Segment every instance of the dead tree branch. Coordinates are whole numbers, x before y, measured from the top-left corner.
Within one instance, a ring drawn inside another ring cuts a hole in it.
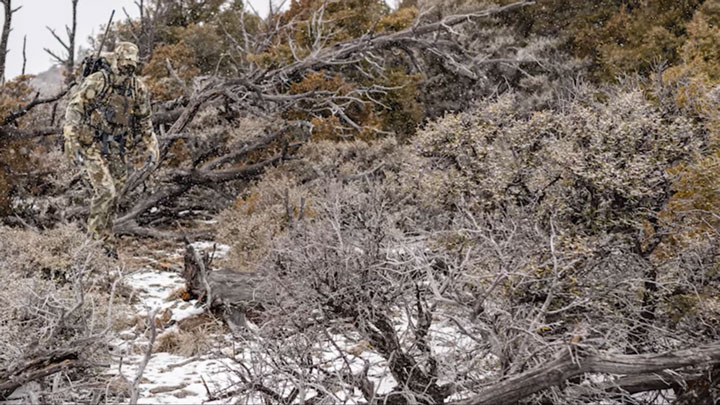
[[[23,62],[21,71],[21,75],[25,75],[27,59],[26,52],[27,36],[25,35],[23,39],[23,45],[22,52]]]
[[[152,355],[153,347],[157,334],[156,322],[155,317],[157,310],[156,308],[148,313],[147,318],[147,324],[150,335],[146,350],[131,387],[131,394],[130,405],[136,405],[140,395],[139,385],[147,365]]]
[[[0,138],[13,139],[28,139],[37,137],[61,134],[62,132],[61,128],[55,127],[43,127],[31,129],[20,129],[10,125],[0,126]]]
[[[66,371],[83,367],[85,363],[79,359],[81,353],[90,345],[96,343],[95,340],[86,340],[88,341],[77,342],[69,347],[33,356],[33,359],[24,364],[16,366],[11,370],[3,370],[0,375],[0,398],[6,398],[15,390],[28,382],[37,380],[54,374],[61,371]]]
[[[32,101],[19,109],[19,110],[12,112],[6,117],[3,120],[1,124],[0,122],[0,127],[4,127],[13,123],[19,118],[25,115],[38,105],[46,104],[56,102],[68,93],[70,86],[68,86],[60,92],[52,97],[44,98],[39,98],[40,94],[39,92],[36,93]]]
[[[588,373],[600,373],[630,376],[661,373],[667,370],[681,370],[689,367],[694,368],[705,367],[720,363],[720,343],[658,354],[623,355],[610,353],[588,354],[576,347],[569,347],[554,360],[542,366],[496,384],[470,399],[454,402],[455,405],[515,403],[531,395],[555,386],[560,386],[570,379]],[[637,386],[636,380],[624,380],[627,385]],[[651,390],[654,385],[647,385]]]
[[[453,38],[448,40],[437,37],[452,27],[486,18],[533,4],[533,1],[520,1],[505,6],[492,8],[474,13],[447,16],[440,21],[421,23],[401,31],[366,35],[351,40],[335,43],[331,46],[323,25],[323,9],[316,10],[312,17],[311,27],[317,36],[310,55],[301,58],[293,51],[295,62],[272,69],[262,69],[249,62],[239,68],[246,75],[228,80],[223,85],[225,92],[233,95],[232,100],[238,108],[253,111],[258,109],[267,115],[298,108],[314,117],[333,115],[341,118],[341,132],[364,129],[347,112],[358,104],[371,103],[381,108],[388,108],[377,100],[391,89],[374,86],[369,87],[357,86],[351,94],[328,94],[324,92],[308,93],[300,95],[287,95],[287,89],[290,84],[302,79],[308,72],[317,72],[325,69],[352,68],[367,76],[373,75],[360,66],[366,63],[375,74],[382,76],[384,71],[382,52],[397,49],[414,57],[413,52],[431,53],[446,64],[449,72],[476,80],[481,76],[480,69],[491,62],[484,60],[478,64],[478,56],[474,56]],[[243,42],[233,41],[239,52],[257,52],[268,47],[274,37],[285,37],[285,32],[292,29],[292,22],[285,26],[277,26],[267,31],[266,41],[251,38],[245,33]],[[506,59],[497,59],[496,63],[507,63]],[[365,129],[377,131],[377,127]],[[414,64],[420,69],[417,59]],[[292,39],[288,39],[293,50]]]
[[[45,27],[60,44],[66,52],[66,56],[62,58],[48,48],[44,48],[45,51],[59,63],[64,66],[67,75],[65,81],[66,84],[72,83],[75,78],[74,72],[75,52],[75,45],[77,26],[77,6],[78,0],[71,0],[72,4],[72,27],[65,25],[67,40],[63,40],[51,27]]]

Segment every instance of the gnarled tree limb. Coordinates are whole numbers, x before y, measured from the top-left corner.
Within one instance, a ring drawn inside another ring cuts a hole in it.
[[[570,379],[588,373],[601,373],[626,376],[660,374],[667,370],[681,370],[685,368],[705,367],[720,363],[720,343],[713,344],[658,354],[627,355],[607,353],[590,354],[571,346],[554,360],[544,365],[498,383],[467,400],[453,402],[454,405],[469,405],[514,403],[546,389],[561,385]],[[637,387],[637,380],[625,379],[627,385]],[[647,389],[654,389],[655,385],[646,385]]]

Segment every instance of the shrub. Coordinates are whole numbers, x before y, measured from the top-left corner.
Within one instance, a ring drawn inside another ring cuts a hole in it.
[[[72,353],[71,361],[67,360],[63,378],[46,377],[38,380],[43,388],[37,394],[39,400],[47,402],[61,400],[74,402],[88,400],[93,396],[92,389],[78,389],[83,384],[97,379],[97,365],[108,362],[107,342],[109,329],[123,318],[128,311],[126,300],[119,298],[126,287],[117,283],[117,263],[104,255],[99,245],[90,241],[75,225],[64,225],[54,229],[41,232],[0,227],[0,283],[5,287],[0,299],[3,310],[0,316],[0,346],[4,348],[0,356],[0,376],[8,372],[12,378],[14,370],[22,370],[33,361],[53,353],[58,357],[64,352]],[[61,360],[50,358],[48,366]],[[52,392],[46,392],[45,387],[53,387]],[[4,396],[10,392],[0,392]]]
[[[485,386],[472,383],[472,376],[484,375],[484,383],[520,373],[531,365],[548,361],[569,343],[630,353],[668,350],[683,344],[703,344],[717,338],[717,291],[711,291],[718,278],[717,232],[714,224],[670,248],[669,221],[680,226],[682,222],[662,215],[675,189],[682,190],[676,173],[702,153],[708,134],[697,122],[667,114],[644,98],[644,88],[626,87],[601,91],[591,88],[574,88],[576,96],[560,108],[543,110],[526,117],[516,115],[517,96],[509,94],[484,102],[469,112],[448,115],[425,126],[407,146],[387,140],[370,144],[359,142],[324,142],[304,147],[302,158],[270,171],[235,208],[222,213],[223,240],[232,246],[232,265],[261,271],[282,285],[291,298],[268,310],[277,315],[259,326],[264,335],[299,333],[324,341],[341,323],[353,342],[369,341],[369,357],[379,356],[405,395],[432,395],[435,403],[444,399],[441,384],[427,375],[452,375],[459,391],[472,392]],[[441,330],[469,318],[466,330],[445,333],[469,337],[465,347],[458,338],[448,350],[430,350],[425,342],[443,337]],[[271,352],[293,364],[302,364],[310,349],[298,344]],[[582,402],[582,395],[567,389],[555,402]],[[403,313],[409,325],[407,331],[396,325],[397,313]],[[294,215],[303,196],[308,215]],[[460,359],[461,353],[473,352],[472,360]]]
[[[317,190],[303,184],[310,181],[314,184],[320,179],[350,176],[376,169],[394,149],[395,143],[391,138],[370,144],[361,141],[341,142],[322,141],[305,145],[300,153],[305,157],[301,160],[289,161],[283,167],[269,170],[258,184],[250,188],[236,200],[234,206],[222,212],[217,219],[220,224],[218,232],[219,240],[232,246],[228,259],[233,267],[240,270],[251,268],[267,254],[270,242],[276,237],[286,232],[298,218],[313,219],[317,209],[315,199]]]
[[[171,75],[167,68],[166,59],[169,60],[171,65],[185,85],[193,78],[198,75],[200,71],[195,62],[196,53],[185,42],[180,42],[170,45],[159,45],[153,53],[152,57],[148,63],[144,68],[142,73],[146,78],[145,82],[154,100],[170,100],[175,98],[182,94],[182,86]]]
[[[607,101],[593,101],[594,94],[584,94],[560,112],[542,111],[534,114],[528,119],[517,119],[514,114],[515,99],[511,94],[489,102],[478,110],[463,114],[449,115],[419,132],[413,147],[416,154],[425,157],[420,166],[405,172],[411,176],[404,183],[416,185],[429,204],[440,204],[447,209],[459,203],[474,211],[489,212],[501,210],[511,205],[537,207],[539,218],[554,216],[565,221],[596,230],[638,225],[644,217],[654,216],[667,199],[667,191],[672,179],[665,170],[681,160],[688,160],[702,147],[703,131],[684,118],[665,119],[662,112],[645,100],[640,89],[609,94]],[[424,179],[413,174],[423,170]]]

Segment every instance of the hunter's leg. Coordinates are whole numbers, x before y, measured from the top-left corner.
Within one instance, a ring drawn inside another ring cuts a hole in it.
[[[84,164],[88,174],[89,179],[93,189],[93,196],[91,201],[90,214],[88,220],[88,230],[95,239],[103,241],[105,243],[112,243],[112,220],[117,202],[117,192],[114,179],[111,174],[108,162],[101,154],[97,144],[94,144],[84,151]]]

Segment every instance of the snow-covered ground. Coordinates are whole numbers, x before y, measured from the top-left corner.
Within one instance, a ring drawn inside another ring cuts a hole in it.
[[[261,400],[236,391],[240,377],[236,372],[240,367],[237,362],[259,369],[271,363],[267,349],[267,343],[258,338],[233,336],[227,328],[222,327],[223,332],[211,334],[211,349],[190,357],[162,352],[153,352],[139,383],[140,404],[211,403],[256,403]],[[139,302],[134,307],[138,319],[144,319],[152,310],[157,313],[156,319],[161,319],[156,342],[164,335],[176,332],[181,321],[204,313],[204,308],[198,306],[195,300],[183,301],[177,292],[186,285],[180,274],[184,249],[171,248],[164,252],[156,252],[162,261],[147,257],[142,259],[146,264],[126,276],[126,281],[134,290]],[[376,396],[390,392],[396,385],[384,359],[367,346],[366,342],[351,333],[331,335],[333,343],[318,342],[312,346],[314,361],[330,373],[340,372],[350,366],[354,374],[368,367],[368,379],[372,382]],[[130,382],[134,379],[148,347],[148,333],[143,321],[126,330],[119,331],[113,342],[114,364],[109,374],[117,377],[121,372]],[[430,335],[433,352],[441,357],[466,354],[478,343],[463,337],[453,325],[433,324]],[[344,385],[329,393],[331,402],[351,404],[365,402],[359,389]],[[228,252],[228,246],[206,242],[196,242],[193,247],[214,254],[216,258],[223,258]],[[282,395],[298,386],[290,379],[279,376],[270,378],[274,383],[273,388]],[[408,332],[408,319],[404,312],[398,310],[394,317],[395,327],[402,335]],[[316,394],[311,389],[296,398],[299,402]],[[453,380],[454,375],[445,375],[445,380]]]
[[[139,404],[168,404],[189,403],[198,404],[208,401],[208,393],[214,393],[222,390],[238,381],[231,371],[232,360],[227,356],[233,353],[227,349],[232,347],[231,336],[213,336],[214,346],[218,348],[199,356],[187,357],[163,352],[153,353],[142,375],[139,386],[140,394]],[[163,335],[177,332],[177,323],[185,319],[204,313],[204,308],[197,306],[196,300],[186,301],[176,296],[178,290],[184,287],[185,283],[179,273],[180,268],[171,268],[166,271],[159,271],[156,266],[147,265],[126,276],[126,282],[133,288],[138,299],[135,309],[138,319],[146,318],[153,310],[161,320],[156,341]],[[126,330],[118,332],[117,337],[112,341],[114,364],[109,373],[116,376],[121,373],[131,381],[135,379],[149,342],[145,326],[141,323]],[[199,242],[193,245],[199,249],[212,250],[213,243]],[[223,245],[217,245],[216,256],[223,257],[229,248]],[[182,256],[182,250],[168,253],[170,259],[177,259]],[[153,258],[142,258],[149,263],[157,263]]]
[[[234,402],[240,398],[222,395],[239,382],[239,378],[232,370],[237,367],[233,359],[249,364],[257,363],[259,358],[266,355],[261,342],[242,341],[242,346],[228,331],[225,335],[213,336],[214,349],[198,356],[189,357],[161,352],[153,353],[143,372],[139,387],[141,404],[214,403]],[[180,275],[179,265],[162,272],[157,267],[169,267],[147,265],[126,276],[126,283],[133,288],[138,299],[135,309],[138,319],[145,318],[152,310],[170,326],[158,332],[157,342],[161,335],[176,332],[178,322],[203,313],[205,309],[197,306],[196,300],[184,301],[174,295],[186,284]],[[148,345],[148,333],[143,323],[119,332],[112,342],[115,363],[109,373],[113,376],[123,375],[127,380],[134,381]],[[388,393],[395,385],[395,381],[385,366],[385,360],[371,351],[363,351],[362,356],[349,355],[353,371],[361,371],[367,360],[371,366],[368,375],[374,385],[377,394]],[[315,353],[328,370],[341,369],[345,364],[345,359],[334,346],[326,344]],[[334,401],[350,404],[361,402],[362,396],[358,390],[347,389],[336,391]],[[197,242],[192,245],[197,249],[215,253],[215,257],[222,258],[227,254],[229,247],[211,242]],[[349,339],[345,336],[334,336],[333,340],[346,355],[357,351],[358,341]],[[179,248],[165,254],[170,255],[164,259],[170,262],[178,262],[184,251]],[[150,264],[159,264],[154,258],[142,258]],[[399,327],[403,327],[404,321],[398,319]]]

